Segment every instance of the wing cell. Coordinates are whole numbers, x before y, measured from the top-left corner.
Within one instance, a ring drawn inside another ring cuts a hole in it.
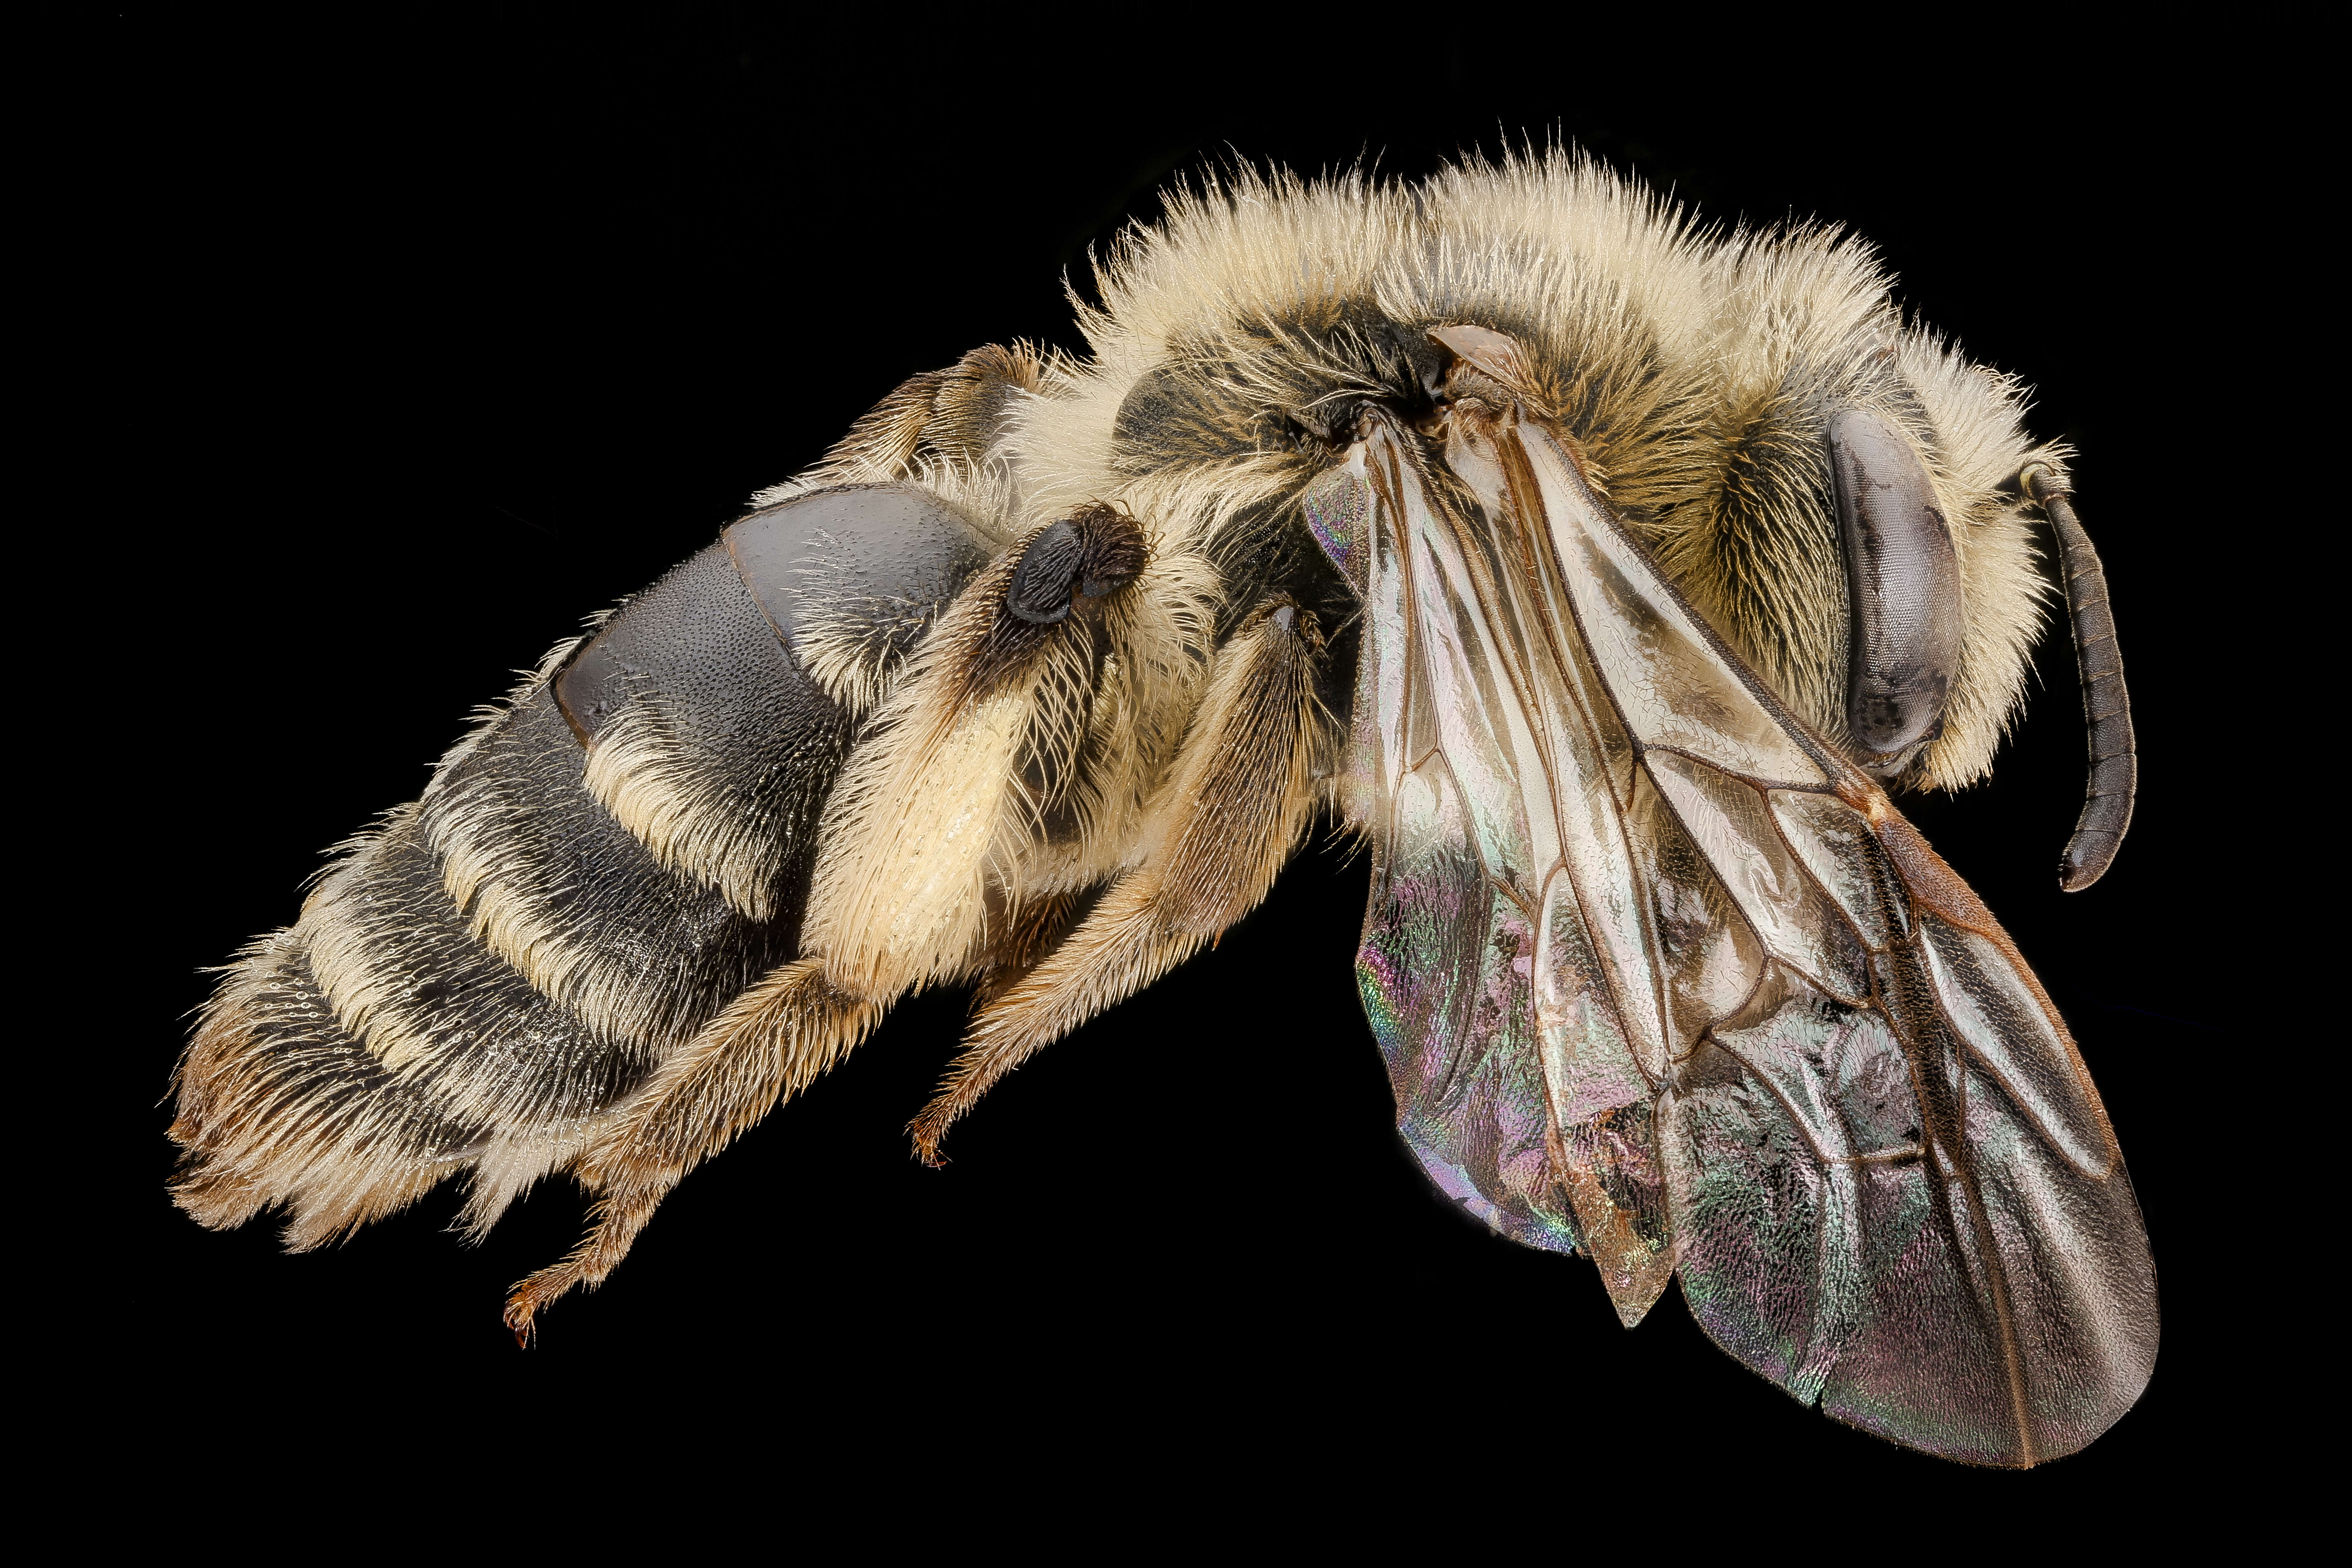
[[[1817,786],[1827,784],[1829,775],[1817,750],[1785,723],[1785,716],[1658,572],[1640,545],[1615,525],[1556,433],[1512,420],[1496,437],[1540,504],[1540,527],[1530,530],[1530,545],[1548,542],[1585,642],[1623,721],[1643,748],[1675,748],[1738,776]]]
[[[1868,954],[1851,922],[1822,893],[1775,830],[1764,792],[1683,755],[1661,751],[1649,753],[1650,773],[1748,925],[1777,960],[1797,969],[1824,993],[1861,1005],[1870,996]]]
[[[2025,1117],[2042,1141],[2084,1176],[2102,1180],[2115,1169],[2117,1155],[2103,1109],[2068,1041],[2000,947],[1984,936],[1930,913],[1923,916],[1921,947],[1945,1019],[1969,1053]]]
[[[1860,940],[1873,952],[1884,952],[1895,938],[1908,934],[1907,900],[1897,895],[1900,880],[1864,813],[1830,795],[1778,789],[1769,795],[1776,829],[1838,911],[1852,922]]]

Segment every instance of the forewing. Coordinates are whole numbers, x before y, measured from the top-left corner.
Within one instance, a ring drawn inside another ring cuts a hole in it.
[[[1351,463],[1368,487],[1367,637],[1353,763],[1381,857],[1360,960],[1366,1000],[1389,1059],[1407,1136],[1443,1186],[1484,1202],[1498,1229],[1555,1248],[1580,1235],[1630,1322],[1677,1264],[1690,1307],[1718,1344],[1800,1398],[1897,1441],[1975,1463],[2027,1464],[2079,1448],[2126,1410],[2147,1380],[2157,1340],[2153,1275],[2137,1208],[2098,1100],[2054,1011],[1997,924],[1868,781],[1810,734],[1726,649],[1609,514],[1549,428],[1472,407],[1455,413],[1442,471],[1398,427],[1377,421]]]

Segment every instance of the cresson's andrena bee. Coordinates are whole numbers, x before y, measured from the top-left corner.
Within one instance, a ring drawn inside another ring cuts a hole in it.
[[[2143,1226],[2106,1116],[2063,1024],[2000,925],[1889,804],[1889,790],[1958,787],[1987,774],[2053,588],[2033,540],[2051,524],[2091,715],[2092,786],[2062,875],[2084,887],[2112,858],[2131,808],[2131,745],[2100,569],[2067,504],[2067,455],[2024,434],[2021,389],[1901,321],[1869,250],[1824,230],[1705,232],[1600,167],[1556,153],[1460,167],[1418,185],[1246,176],[1171,199],[1164,226],[1121,238],[1083,318],[1091,360],[989,346],[907,383],[710,546],[552,652],[508,705],[450,751],[421,798],[352,842],[290,927],[257,942],[222,983],[178,1071],[181,1205],[217,1227],[280,1205],[296,1247],[331,1240],[463,1173],[477,1231],[541,1176],[566,1171],[596,1198],[584,1244],[514,1290],[507,1318],[520,1336],[557,1296],[605,1279],[677,1180],[844,1056],[910,987],[972,984],[969,1046],[910,1131],[919,1155],[1030,1054],[1182,963],[1256,904],[1323,810],[1374,857],[1358,973],[1409,1147],[1436,1184],[1508,1238],[1590,1258],[1628,1325],[1675,1279],[1717,1342],[1801,1400],[1895,1441],[1962,1460],[2020,1467],[2080,1448],[2127,1410],[2150,1375],[2158,1318]]]

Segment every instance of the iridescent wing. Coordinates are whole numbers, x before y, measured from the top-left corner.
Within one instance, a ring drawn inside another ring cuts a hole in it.
[[[1719,641],[1610,515],[1558,433],[1493,392],[1454,403],[1441,462],[1388,415],[1371,411],[1347,461],[1309,492],[1309,520],[1364,595],[1367,629],[1349,762],[1350,816],[1370,827],[1378,860],[1359,965],[1367,1010],[1388,1061],[1406,1141],[1437,1184],[1515,1240],[1592,1254],[1624,1321],[1635,1322],[1677,1273],[1693,1312],[1720,1346],[1804,1402],[1895,1441],[1969,1462],[2022,1466],[2075,1450],[2114,1422],[2145,1386],[2157,1341],[2154,1279],[2139,1215],[2100,1101],[2057,1015],[1998,924],[1866,779],[1797,721]]]

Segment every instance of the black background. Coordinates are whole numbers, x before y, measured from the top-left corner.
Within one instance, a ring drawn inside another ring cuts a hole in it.
[[[2179,1478],[2170,1507],[2233,1496],[2242,1389],[2293,1347],[2243,1335],[2210,1107],[2231,1059],[2231,968],[2199,932],[2231,874],[2204,743],[2233,674],[2203,629],[2216,613],[2200,405],[2236,352],[2229,229],[2197,204],[2262,138],[2213,95],[2229,62],[2150,41],[2126,58],[1979,35],[1834,47],[1522,19],[1497,32],[1434,15],[1388,40],[1367,15],[1222,23],[1203,12],[1131,37],[895,14],[861,37],[833,14],[715,8],[615,19],[488,9],[464,25],[399,18],[232,26],[126,12],[99,44],[121,110],[95,135],[113,170],[89,225],[102,300],[79,325],[104,364],[103,562],[140,624],[110,680],[144,720],[126,763],[65,806],[100,820],[102,1021],[76,1025],[105,1152],[72,1222],[105,1259],[79,1266],[85,1324],[103,1321],[112,1425],[201,1465],[211,1440],[295,1468],[436,1453],[440,1481],[563,1456],[573,1489],[621,1488],[649,1451],[729,1449],[803,1490],[829,1466],[879,1467],[934,1498],[1000,1466],[1030,1467],[1029,1500],[1107,1470],[1211,1497],[1310,1496],[1328,1468],[1391,1493],[1369,1517],[1441,1527],[1454,1515],[1672,1530],[1728,1502],[1718,1486],[1864,1512],[1961,1501],[1992,1511],[2134,1503]],[[1367,871],[1318,848],[1218,949],[1046,1053],[958,1130],[945,1172],[915,1166],[900,1132],[953,1051],[961,998],[913,999],[847,1065],[684,1184],[608,1287],[555,1307],[528,1354],[498,1324],[503,1289],[574,1241],[583,1205],[565,1183],[541,1188],[475,1249],[448,1236],[449,1192],[331,1250],[289,1258],[263,1226],[208,1235],[168,1206],[162,1093],[207,966],[293,914],[320,850],[417,789],[467,714],[594,611],[708,542],[751,492],[802,468],[898,380],[992,340],[1079,345],[1061,289],[1087,290],[1087,247],[1157,212],[1160,184],[1232,153],[1311,172],[1366,158],[1402,176],[1519,133],[1565,136],[1724,219],[1821,216],[1877,241],[1908,309],[2037,386],[2036,430],[2077,443],[2079,510],[2105,553],[2140,726],[2143,791],[2130,844],[2101,886],[2063,896],[2053,868],[2081,795],[2082,726],[2063,631],[1990,786],[1912,805],[1927,835],[2000,913],[2073,1024],[2129,1156],[2166,1289],[2166,1345],[2147,1395],[2088,1452],[2024,1478],[1965,1470],[1901,1451],[1809,1414],[1708,1346],[1671,1294],[1636,1332],[1621,1331],[1589,1267],[1499,1243],[1434,1195],[1404,1155],[1349,971]]]

